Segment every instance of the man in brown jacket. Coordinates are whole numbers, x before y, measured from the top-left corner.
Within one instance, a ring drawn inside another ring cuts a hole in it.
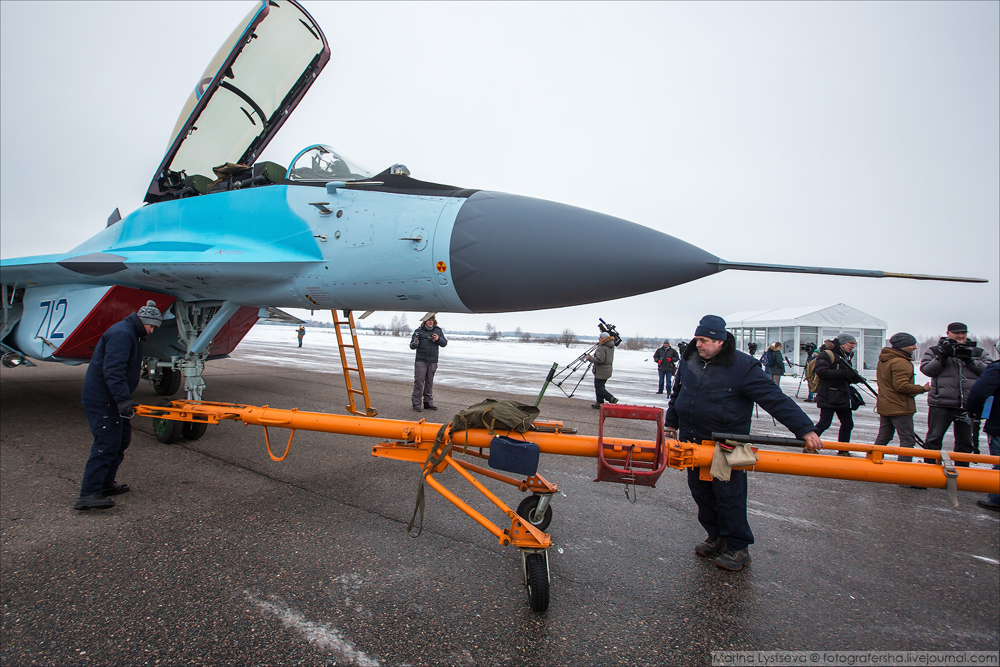
[[[892,440],[894,433],[898,433],[901,447],[913,448],[915,444],[915,435],[913,423],[913,416],[916,411],[914,396],[930,391],[931,386],[929,382],[922,386],[914,384],[914,368],[912,356],[917,347],[917,341],[911,334],[900,332],[889,338],[890,346],[882,349],[877,366],[878,397],[876,404],[876,411],[880,416],[880,426],[874,445],[886,445]],[[908,456],[900,456],[898,461],[909,462],[913,459]]]

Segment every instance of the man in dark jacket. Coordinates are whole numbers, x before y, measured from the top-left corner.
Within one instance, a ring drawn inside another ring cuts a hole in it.
[[[89,459],[86,464],[79,498],[74,505],[75,510],[105,509],[115,506],[109,496],[119,495],[130,491],[128,484],[116,484],[116,474],[131,440],[131,418],[135,412],[135,402],[130,398],[139,383],[142,359],[141,341],[162,323],[162,315],[151,299],[145,306],[109,328],[99,339],[89,364],[83,385],[82,401],[94,439]]]
[[[411,400],[413,410],[419,412],[425,408],[429,410],[437,410],[433,400],[433,380],[438,364],[439,348],[447,346],[447,342],[442,329],[437,326],[436,318],[431,315],[412,333],[410,344],[410,348],[416,350],[415,360],[414,383]]]
[[[816,404],[820,409],[820,418],[816,425],[818,435],[822,435],[831,425],[835,413],[840,423],[838,442],[848,443],[854,426],[851,393],[851,385],[861,381],[861,377],[849,362],[857,343],[853,335],[841,333],[825,346],[814,364],[814,371],[818,379]],[[839,456],[851,456],[850,452],[838,451]]]
[[[679,365],[665,420],[666,438],[697,442],[710,439],[713,432],[750,434],[753,405],[757,403],[798,437],[805,440],[807,449],[818,452],[822,445],[808,416],[770,380],[754,358],[737,350],[734,337],[726,331],[724,318],[708,315],[702,319]],[[715,564],[723,569],[740,570],[750,561],[748,546],[754,542],[747,515],[747,477],[745,471],[733,470],[729,482],[717,480],[701,481],[699,468],[689,468],[688,484],[698,508],[698,520],[708,533],[708,538],[694,549],[699,556],[715,557]]]
[[[680,357],[676,350],[670,346],[669,340],[665,340],[661,348],[657,349],[654,353],[653,360],[657,364],[659,377],[659,382],[657,394],[663,394],[665,384],[669,393],[672,382],[672,378],[676,369],[676,365]]]
[[[987,366],[980,377],[974,384],[969,394],[968,407],[970,415],[987,420],[984,429],[989,439],[989,452],[991,456],[1000,456],[1000,361],[994,361]],[[1000,511],[1000,494],[988,494],[987,499],[981,499],[976,503],[981,507],[994,511]],[[993,468],[1000,469],[1000,465]]]
[[[920,371],[931,379],[931,390],[928,395],[928,430],[925,440],[925,448],[935,450],[941,450],[945,433],[954,424],[954,452],[972,453],[972,425],[968,410],[968,396],[975,381],[980,377],[988,362],[984,357],[982,348],[977,347],[975,341],[969,341],[966,324],[958,322],[949,323],[945,337],[939,339],[938,345],[930,347],[921,358]],[[925,463],[940,463],[935,459],[925,459]],[[968,462],[956,462],[955,466],[968,466]]]

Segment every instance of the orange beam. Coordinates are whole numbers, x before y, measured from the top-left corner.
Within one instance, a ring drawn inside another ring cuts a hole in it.
[[[174,401],[172,407],[138,406],[136,414],[182,421],[196,421],[212,423],[227,419],[256,425],[335,433],[401,441],[418,445],[406,448],[380,445],[373,449],[373,454],[424,462],[428,447],[433,443],[441,424],[322,413],[210,402]],[[941,459],[938,451],[848,443],[824,442],[830,449],[864,451],[868,455],[864,458],[834,457],[794,451],[757,450],[759,461],[752,469],[761,472],[944,488],[946,480],[942,466],[884,460],[881,455],[888,454]],[[598,437],[532,431],[529,436],[545,454],[590,457],[598,457]],[[668,466],[676,468],[709,467],[714,453],[714,443],[707,441],[699,444],[668,441]],[[961,490],[1000,494],[1000,471],[958,467],[957,487]],[[647,448],[647,451],[633,451],[632,459],[652,462],[655,443],[650,441],[605,438],[605,456],[613,457],[618,446],[625,450],[632,446]],[[486,430],[470,430],[455,434],[456,444],[488,448],[493,437]],[[1000,457],[955,453],[950,458],[960,461],[1000,464]],[[391,454],[383,449],[396,450]]]

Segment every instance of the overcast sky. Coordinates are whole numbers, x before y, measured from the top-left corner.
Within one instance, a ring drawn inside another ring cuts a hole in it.
[[[1000,334],[1000,4],[995,2],[733,3],[361,3],[303,2],[322,28],[332,48],[332,60],[262,158],[283,164],[308,143],[326,143],[376,171],[402,161],[418,179],[544,198],[610,214],[677,236],[727,260],[859,268],[988,278],[987,285],[728,272],[664,291],[611,302],[550,311],[482,316],[441,315],[445,329],[481,329],[488,321],[503,330],[595,332],[598,316],[616,324],[623,335],[688,336],[705,313],[844,303],[887,321],[889,333],[942,334],[948,322],[961,319],[977,334]],[[102,229],[115,206],[125,215],[139,206],[189,92],[224,39],[254,5],[250,2],[5,2],[0,3],[2,135],[0,243],[3,257],[65,252]],[[611,264],[600,269],[611,280],[629,267]],[[394,313],[372,315],[368,322],[388,321]]]

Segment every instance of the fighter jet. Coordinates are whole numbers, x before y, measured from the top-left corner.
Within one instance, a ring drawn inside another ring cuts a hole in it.
[[[675,237],[608,215],[540,199],[416,180],[400,163],[374,174],[325,144],[307,145],[285,165],[256,160],[316,80],[331,56],[327,40],[314,20],[295,0],[261,0],[225,42],[196,84],[174,128],[168,148],[149,185],[143,206],[122,219],[116,208],[105,228],[80,246],[61,254],[0,260],[3,308],[0,344],[5,366],[29,365],[38,360],[85,364],[106,327],[153,299],[165,315],[165,324],[146,341],[144,375],[162,395],[175,394],[182,380],[189,399],[200,400],[205,385],[201,376],[206,360],[230,353],[260,317],[287,318],[281,308],[477,313],[511,312],[593,303],[669,288],[728,269],[985,282],[977,279],[893,274],[878,271],[729,262]],[[624,268],[611,277],[591,267],[610,263]],[[582,240],[603,238],[599,247]]]

